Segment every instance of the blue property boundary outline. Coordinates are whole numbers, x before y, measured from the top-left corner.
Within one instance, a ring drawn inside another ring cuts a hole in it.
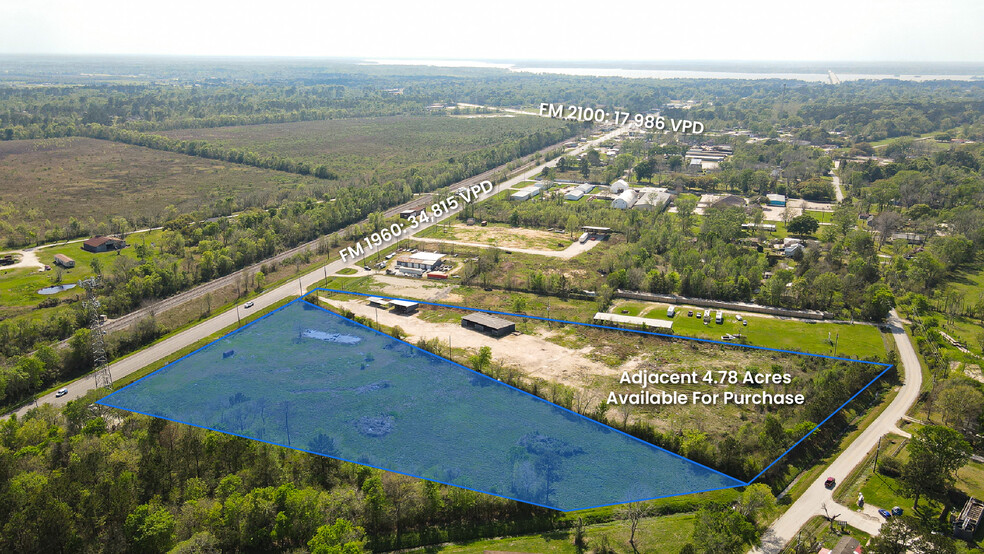
[[[318,287],[238,328],[233,330],[166,364],[160,368],[95,402],[100,405],[216,432],[360,465],[475,492],[486,494],[561,512],[571,512],[677,496],[723,490],[750,485],[818,429],[822,425],[842,410],[858,396],[895,366],[890,364],[751,345],[745,345],[699,338],[606,326],[544,317],[415,300],[419,304],[567,324],[705,343],[851,362],[884,367],[882,371],[754,477],[746,482],[610,426],[472,369],[356,321],[348,320],[359,326],[407,345],[414,349],[439,358],[461,368],[596,424],[719,475],[735,481],[736,485],[659,496],[564,510],[500,494],[470,488],[434,479],[426,478],[364,463],[239,434],[116,406],[107,402],[115,395],[167,368],[203,350],[214,343],[237,333],[298,302],[314,307],[337,316],[342,316],[315,303],[308,301],[307,297],[319,291],[365,297],[375,297],[393,300],[407,300],[403,298]]]

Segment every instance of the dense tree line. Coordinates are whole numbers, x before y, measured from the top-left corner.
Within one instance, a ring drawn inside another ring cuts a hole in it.
[[[242,552],[360,552],[551,529],[559,524],[557,512],[470,491],[445,486],[244,439],[90,405],[92,397],[71,402],[62,412],[46,405],[23,419],[14,418],[0,423],[0,550],[23,552],[169,552],[235,551]]]

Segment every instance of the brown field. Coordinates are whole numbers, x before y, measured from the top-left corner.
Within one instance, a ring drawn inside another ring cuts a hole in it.
[[[98,223],[114,216],[122,216],[135,223],[158,220],[168,205],[174,205],[180,213],[208,207],[225,197],[232,197],[240,205],[283,194],[302,186],[323,187],[325,182],[317,179],[89,138],[62,138],[0,142],[0,212],[12,226],[22,222],[42,222],[47,218],[52,224],[65,225],[72,216],[85,223],[91,216]]]
[[[504,141],[529,135],[539,130],[554,129],[562,126],[563,122],[535,117],[466,119],[446,117],[417,117],[393,116],[387,117],[345,119],[166,131],[162,135],[185,140],[202,140],[221,146],[248,150],[264,155],[276,155],[306,161],[312,164],[325,164],[342,179],[360,178],[371,174],[383,180],[399,176],[410,165],[422,166],[449,160],[462,153],[498,145]]]

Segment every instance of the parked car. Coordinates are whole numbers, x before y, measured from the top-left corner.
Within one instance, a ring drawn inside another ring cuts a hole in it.
[[[735,316],[737,321],[743,321],[743,319],[741,315],[740,314],[736,314]]]
[[[68,389],[67,388],[63,388],[56,391],[55,397],[60,397],[64,396],[68,393]]]
[[[831,476],[832,477],[828,477],[825,481],[825,487],[828,489],[832,489],[836,486],[836,482],[835,478]]]
[[[892,514],[887,510],[883,509],[879,509],[878,512],[880,515],[887,519],[892,517]]]
[[[687,317],[692,317],[693,315],[693,310],[688,310],[687,315]]]
[[[745,326],[747,326],[748,323],[746,319],[745,321],[743,318],[742,323],[742,325]]]
[[[898,506],[894,506],[891,511],[892,516],[899,516],[903,515],[904,512],[902,508]]]
[[[252,301],[248,301],[244,306],[245,309],[253,308],[254,304]]]

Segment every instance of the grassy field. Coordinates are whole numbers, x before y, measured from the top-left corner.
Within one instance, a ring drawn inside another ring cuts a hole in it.
[[[459,154],[491,146],[503,141],[527,136],[535,131],[563,127],[563,121],[533,117],[497,118],[398,117],[360,118],[168,131],[163,135],[184,140],[204,140],[221,146],[249,150],[264,155],[281,155],[315,164],[326,164],[343,179],[358,178],[371,174],[382,180],[399,176],[409,165],[419,165],[450,160]]]
[[[191,212],[230,196],[240,202],[267,196],[273,197],[306,186],[324,186],[318,179],[88,138],[60,138],[0,142],[0,212],[6,222],[12,224],[49,221],[54,225],[66,225],[72,216],[86,224],[91,217],[96,223],[107,221],[113,216],[123,216],[135,224],[159,218],[171,204],[180,212]]]
[[[467,543],[448,545],[427,549],[428,552],[436,552],[470,554],[482,554],[487,552],[574,553],[578,552],[570,539],[569,531],[561,530],[533,535],[475,541]],[[675,553],[691,540],[694,523],[694,514],[677,514],[666,516],[642,519],[636,532],[635,543],[640,552],[660,552]],[[628,522],[613,522],[586,526],[588,548],[596,548],[604,541],[617,552],[633,552],[628,540],[630,532]]]
[[[846,357],[884,356],[886,352],[879,329],[869,325],[852,325],[828,323],[808,323],[803,321],[762,316],[742,316],[749,321],[746,327],[736,320],[734,312],[725,310],[724,324],[715,324],[713,309],[710,323],[706,325],[695,317],[687,317],[687,311],[705,311],[700,308],[678,307],[676,316],[671,319],[666,316],[667,305],[645,303],[634,301],[619,301],[612,309],[612,313],[630,315],[662,320],[672,320],[675,334],[722,341],[722,335],[739,333],[747,338],[748,344],[773,348],[827,355],[835,355],[834,346],[828,339],[837,343],[836,355]]]
[[[43,300],[50,298],[61,300],[69,299],[83,293],[78,287],[50,295],[41,295],[37,293],[39,289],[53,285],[60,269],[54,264],[54,255],[63,254],[73,259],[76,263],[75,268],[61,269],[61,284],[73,284],[94,274],[91,263],[95,259],[99,260],[105,274],[110,274],[118,255],[138,259],[137,248],[132,246],[117,253],[109,252],[96,254],[81,250],[81,242],[71,242],[36,250],[39,261],[52,267],[51,271],[41,272],[34,268],[28,268],[9,270],[0,270],[0,316],[10,316],[23,313],[25,308],[34,307]],[[156,250],[152,245],[156,244],[160,237],[161,231],[152,231],[145,233],[132,234],[126,238],[131,245],[146,245],[148,258],[155,254]],[[45,315],[50,315],[46,310]]]

